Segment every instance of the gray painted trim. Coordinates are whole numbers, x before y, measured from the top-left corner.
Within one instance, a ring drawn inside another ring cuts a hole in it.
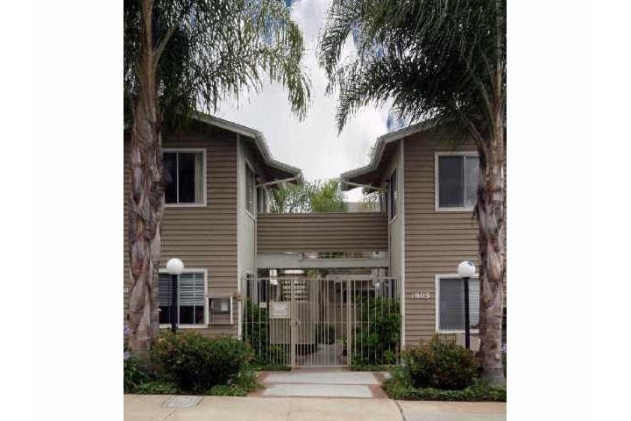
[[[376,170],[380,162],[386,144],[406,137],[412,134],[428,130],[435,127],[436,123],[431,120],[412,125],[394,132],[388,133],[377,138],[375,150],[368,165],[345,172],[340,175],[342,181]]]
[[[272,254],[258,254],[256,259],[257,269],[279,269],[277,268],[290,269],[319,268],[389,268],[389,255],[386,254],[383,258],[329,259],[303,259],[297,254],[288,254],[274,253]]]
[[[405,341],[406,303],[405,276],[406,271],[405,264],[406,259],[405,256],[406,232],[405,219],[405,138],[402,138],[400,144],[400,161],[401,177],[399,189],[401,220],[401,249],[400,251],[401,267],[400,281],[401,301],[401,349],[405,349]]]

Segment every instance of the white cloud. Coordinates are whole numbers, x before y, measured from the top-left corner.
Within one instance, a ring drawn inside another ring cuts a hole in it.
[[[292,14],[303,30],[306,50],[303,62],[312,83],[312,101],[306,119],[300,123],[291,112],[286,93],[280,86],[265,84],[261,92],[243,96],[238,104],[234,101],[227,101],[219,107],[217,116],[243,124],[263,132],[274,157],[283,162],[301,168],[307,180],[311,180],[338,177],[341,173],[367,164],[369,151],[378,136],[386,132],[387,109],[377,109],[366,107],[349,119],[342,133],[338,136],[335,120],[336,96],[325,96],[327,81],[324,71],[318,66],[316,52],[318,36],[331,0],[301,0],[294,2]],[[349,41],[343,50],[343,55],[353,54],[353,45]],[[361,195],[358,189],[349,194],[350,200],[357,200]]]

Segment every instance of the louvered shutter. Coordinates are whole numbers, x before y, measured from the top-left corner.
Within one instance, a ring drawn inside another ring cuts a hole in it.
[[[180,279],[178,291],[179,299],[179,306],[204,306],[204,278],[203,273],[185,273],[180,275]]]

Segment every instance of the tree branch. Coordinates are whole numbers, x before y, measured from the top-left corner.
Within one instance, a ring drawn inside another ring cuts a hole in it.
[[[180,14],[173,25],[168,29],[166,34],[160,41],[157,47],[155,52],[154,65],[158,66],[157,65],[165,49],[166,45],[182,21],[185,16],[190,12],[193,2],[194,1],[189,1],[187,5],[182,10]]]

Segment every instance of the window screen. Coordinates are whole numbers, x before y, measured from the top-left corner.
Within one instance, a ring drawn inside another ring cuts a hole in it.
[[[203,152],[165,152],[163,155],[165,183],[165,202],[169,204],[186,203],[203,203],[204,199],[203,194],[204,185],[203,174]]]
[[[205,302],[204,273],[200,272],[198,273],[184,273],[179,276],[178,285],[178,305],[177,309],[173,309],[171,305],[172,301],[172,282],[171,275],[167,274],[161,273],[159,279],[159,290],[160,320],[161,324],[171,324],[173,319],[177,313],[177,324],[184,325],[189,325],[204,324]]]
[[[460,278],[455,277],[453,278],[441,278],[439,288],[439,330],[443,331],[454,330],[464,330],[464,281]],[[470,326],[473,329],[478,328],[479,320],[479,279],[469,279]]]
[[[477,189],[479,173],[479,159],[477,156],[463,155],[458,156],[439,156],[438,161],[438,176],[439,208],[473,208],[477,200]]]

